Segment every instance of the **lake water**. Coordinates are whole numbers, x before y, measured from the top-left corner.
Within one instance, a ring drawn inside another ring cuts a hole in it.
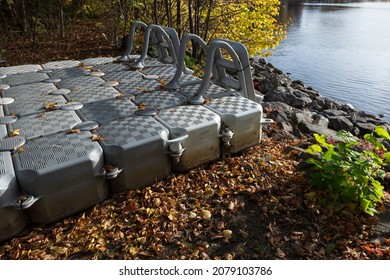
[[[283,1],[281,11],[281,21],[291,20],[287,30],[287,38],[273,51],[273,55],[266,59],[282,71],[290,73],[292,78],[302,80],[307,86],[311,86],[324,96],[339,100],[344,103],[351,103],[355,108],[369,113],[385,115],[384,120],[390,123],[390,1],[360,2],[347,3],[346,1],[317,1],[311,2]]]

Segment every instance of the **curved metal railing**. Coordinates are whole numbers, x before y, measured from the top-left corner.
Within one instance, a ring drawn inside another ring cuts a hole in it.
[[[240,61],[239,57],[234,49],[228,42],[218,39],[211,41],[207,51],[206,65],[203,79],[201,84],[196,94],[191,98],[189,98],[189,104],[203,104],[205,100],[205,96],[211,80],[211,76],[213,71],[215,60],[215,55],[217,51],[220,52],[222,48],[227,51],[232,58],[233,59],[232,64],[237,69],[242,69],[242,65]],[[242,71],[238,71],[238,75],[243,75]],[[245,92],[245,88],[243,88],[243,92]]]
[[[156,44],[159,57],[158,60],[160,61],[165,59],[166,57],[162,50],[170,49],[172,56],[172,64],[177,65],[178,61],[175,48],[172,39],[164,29],[164,28],[158,25],[151,24],[146,28],[145,35],[141,55],[136,62],[129,66],[133,69],[143,69],[145,66],[145,60],[149,46],[149,42],[151,35],[152,30],[155,34],[157,40],[162,39],[161,41],[157,41]]]
[[[179,84],[179,80],[182,74],[182,73],[186,73],[185,60],[186,50],[186,46],[189,41],[192,40],[199,44],[201,46],[205,53],[207,53],[208,47],[207,45],[202,38],[197,35],[193,34],[185,34],[180,42],[180,46],[178,54],[178,62],[176,71],[174,76],[169,83],[164,86],[167,89],[178,89],[182,86]]]
[[[144,22],[138,21],[134,21],[131,26],[127,44],[127,48],[125,52],[122,56],[117,59],[117,61],[122,62],[127,62],[131,60],[130,55],[132,51],[134,44],[134,40],[136,29],[137,27],[141,27],[146,30],[148,26]]]

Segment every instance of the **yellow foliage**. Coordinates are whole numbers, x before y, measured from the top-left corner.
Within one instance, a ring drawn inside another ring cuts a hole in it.
[[[217,20],[218,24],[214,37],[224,38],[243,43],[248,49],[249,54],[252,55],[277,46],[284,37],[285,33],[284,25],[278,24],[276,17],[278,16],[280,0],[254,0],[246,1],[234,0],[227,3],[223,1],[217,1],[216,6],[211,15]]]

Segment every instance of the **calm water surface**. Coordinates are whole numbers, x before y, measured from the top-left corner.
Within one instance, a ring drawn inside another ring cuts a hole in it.
[[[339,1],[317,1],[313,3],[305,2],[301,3],[285,1],[280,12],[282,21],[291,20],[287,32],[287,38],[273,51],[273,55],[267,60],[280,69],[291,74],[292,78],[304,81],[307,86],[311,86],[319,91],[322,95],[352,104],[358,109],[371,113],[385,115],[384,120],[390,123],[390,1],[343,3]]]

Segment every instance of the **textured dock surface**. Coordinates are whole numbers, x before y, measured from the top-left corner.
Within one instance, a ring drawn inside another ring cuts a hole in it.
[[[218,159],[223,153],[230,152],[235,153],[260,142],[262,110],[261,105],[240,96],[230,96],[226,89],[210,84],[205,105],[188,105],[187,99],[195,95],[199,85],[194,85],[174,91],[165,90],[163,86],[174,76],[176,70],[173,66],[154,62],[152,66],[136,71],[129,69],[128,65],[115,63],[114,58],[89,58],[81,61],[57,61],[39,65],[25,65],[0,68],[1,77],[0,82],[1,95],[0,118],[0,170],[0,240],[6,239],[23,229],[26,225],[28,215],[34,222],[49,223],[78,212],[104,200],[110,192],[120,192],[150,184],[169,175],[173,171],[186,171],[198,165]],[[21,194],[34,197],[35,201],[28,209],[18,205]],[[200,78],[190,75],[182,75],[180,82],[200,82]]]

